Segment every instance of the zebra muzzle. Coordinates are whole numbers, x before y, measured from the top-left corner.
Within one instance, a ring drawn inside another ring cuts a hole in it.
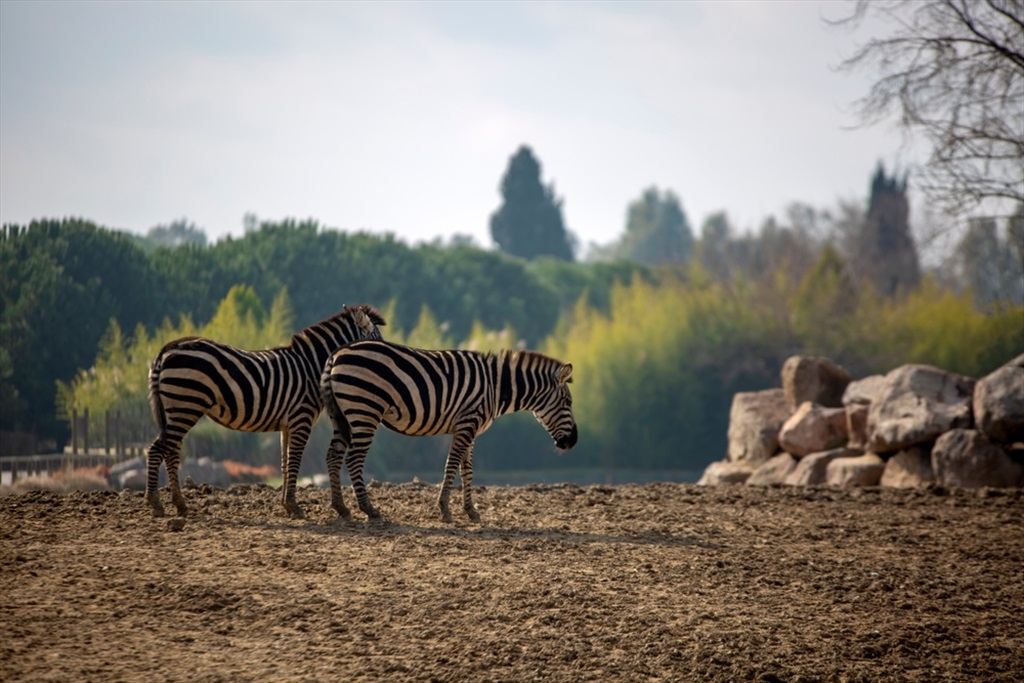
[[[557,448],[564,451],[572,448],[577,443],[578,435],[578,431],[576,425],[573,425],[571,431],[567,434],[555,440],[555,443]]]

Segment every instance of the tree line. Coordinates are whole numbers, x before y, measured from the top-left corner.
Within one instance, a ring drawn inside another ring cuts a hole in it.
[[[1003,253],[1002,267],[1024,280],[1024,258],[1012,238],[1024,226],[1024,213],[1006,223],[976,222],[959,245],[958,268],[935,271],[920,266],[909,226],[905,179],[880,168],[870,178],[868,202],[832,212],[794,205],[784,218],[767,220],[757,232],[738,234],[723,213],[707,217],[699,234],[677,241],[680,250],[658,249],[650,264],[627,248],[643,241],[629,234],[649,228],[661,238],[690,224],[676,194],[649,189],[630,208],[620,253],[582,263],[546,255],[528,259],[459,243],[408,245],[388,235],[340,232],[309,221],[254,222],[244,236],[207,244],[199,231],[176,231],[192,237],[159,245],[81,220],[36,221],[27,226],[5,226],[0,241],[3,275],[2,346],[0,350],[3,431],[30,431],[63,445],[70,410],[88,407],[95,420],[107,409],[119,409],[150,425],[144,386],[148,362],[165,341],[188,334],[205,334],[249,349],[284,344],[294,331],[336,312],[343,304],[372,303],[386,312],[386,338],[425,347],[507,348],[518,344],[546,351],[575,363],[575,405],[582,437],[572,454],[556,461],[542,431],[528,415],[501,419],[479,442],[485,470],[531,470],[554,467],[695,471],[724,452],[729,403],[734,392],[774,386],[784,359],[795,352],[828,355],[859,375],[885,371],[903,362],[927,362],[976,377],[1024,350],[1024,292],[990,285],[1002,277],[984,253]],[[382,434],[367,466],[380,476],[439,471],[446,441]],[[211,424],[190,434],[187,453],[275,463],[277,438],[231,432]],[[310,442],[307,466],[316,466],[327,437],[318,431]],[[154,235],[162,240],[175,230],[160,230]]]

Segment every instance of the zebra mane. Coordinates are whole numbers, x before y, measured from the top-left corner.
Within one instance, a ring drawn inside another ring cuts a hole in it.
[[[382,315],[374,306],[367,304],[361,304],[351,307],[345,305],[341,311],[314,324],[310,325],[295,333],[291,339],[291,345],[307,340],[311,331],[328,325],[333,322],[344,319],[350,319],[360,312],[364,314],[378,327],[386,325],[386,321]]]
[[[564,364],[564,362],[547,354],[537,351],[525,349],[503,349],[497,353],[499,363],[506,358],[513,364],[519,362],[521,358],[527,362],[532,359],[537,363],[548,365],[559,366]]]

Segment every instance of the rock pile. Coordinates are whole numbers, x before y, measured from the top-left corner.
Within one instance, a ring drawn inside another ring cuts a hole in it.
[[[709,464],[699,484],[744,483],[754,485],[788,484],[797,485],[920,487],[933,484],[945,487],[1024,487],[1024,353],[978,381],[928,365],[912,364],[899,367],[886,374],[854,380],[846,370],[825,357],[795,356],[787,360],[781,371],[782,388],[735,394],[731,409],[726,460]]]

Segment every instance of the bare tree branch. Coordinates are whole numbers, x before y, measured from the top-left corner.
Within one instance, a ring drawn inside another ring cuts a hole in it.
[[[851,16],[829,23],[859,25],[870,13],[893,23],[894,28],[887,36],[871,38],[840,65],[840,70],[874,69],[879,78],[856,104],[862,125],[871,125],[895,115],[905,132],[922,134],[933,146],[928,163],[915,174],[919,185],[931,199],[954,213],[965,213],[992,197],[1024,202],[1024,5],[1021,0],[856,0]]]

